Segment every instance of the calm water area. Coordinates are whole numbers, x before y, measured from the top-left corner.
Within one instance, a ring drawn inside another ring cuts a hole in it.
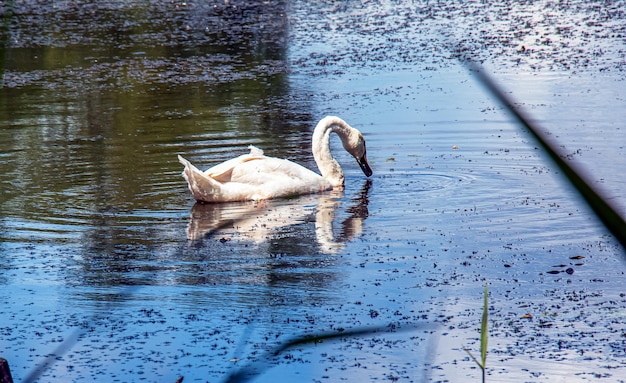
[[[488,381],[514,382],[626,381],[626,255],[540,148],[504,108],[493,99],[458,58],[476,59],[558,145],[561,152],[625,217],[626,213],[626,4],[622,1],[437,2],[165,1],[93,1],[1,1],[0,96],[0,356],[8,360],[15,382],[23,382],[38,366],[47,365],[37,376],[40,382],[176,382],[219,382],[251,361],[270,368],[253,377],[257,382],[480,381],[481,373],[463,347],[478,355],[484,286],[489,286]],[[248,144],[315,169],[310,143],[313,126],[326,115],[338,115],[364,134],[374,175],[368,179],[336,140],[331,149],[346,173],[345,190],[259,203],[196,204],[181,176],[180,153],[202,169],[247,152]],[[294,336],[344,331],[384,325],[389,331],[296,347],[266,359],[265,354]]]

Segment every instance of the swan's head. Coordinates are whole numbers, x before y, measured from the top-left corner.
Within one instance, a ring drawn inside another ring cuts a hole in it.
[[[367,160],[365,138],[362,135],[357,129],[351,128],[350,135],[349,139],[344,141],[342,140],[344,148],[347,151],[354,157],[361,168],[364,174],[369,178],[373,173],[373,172]]]
[[[334,131],[340,138],[344,149],[356,159],[365,175],[369,177],[373,172],[367,160],[365,140],[362,135],[357,129],[353,128],[340,118],[335,116],[325,116],[317,125],[314,130],[312,141],[312,145],[313,155],[323,177],[329,181],[334,186],[339,186],[344,184],[344,176],[340,166],[330,152],[330,133]]]

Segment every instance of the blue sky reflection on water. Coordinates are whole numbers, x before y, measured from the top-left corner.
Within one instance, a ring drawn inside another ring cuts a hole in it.
[[[268,17],[239,19],[226,11],[166,9],[175,22],[190,26],[191,39],[175,49],[155,45],[149,27],[131,14],[119,14],[137,29],[126,30],[121,50],[74,47],[60,62],[58,40],[47,41],[54,50],[40,50],[34,68],[15,66],[19,56],[33,54],[22,39],[9,44],[2,100],[2,186],[0,232],[2,303],[0,347],[18,382],[77,328],[80,334],[77,343],[44,374],[42,381],[144,380],[149,381],[219,381],[229,371],[292,336],[372,325],[426,324],[425,329],[330,342],[290,351],[270,362],[274,367],[258,381],[371,380],[428,381],[480,379],[462,346],[477,350],[483,285],[490,283],[490,377],[503,381],[591,381],[600,376],[623,379],[624,254],[534,144],[441,45],[434,41],[446,24],[434,7],[427,18],[423,10],[372,4],[368,8],[348,9],[339,4],[310,5],[297,3],[289,8],[289,46],[282,52],[283,34],[271,39],[259,22],[275,21]],[[507,46],[509,56],[481,47],[487,66],[528,112],[564,144],[566,158],[582,165],[624,212],[623,179],[614,176],[624,168],[624,101],[623,72],[605,69],[612,61],[579,65],[574,48],[561,51],[575,69],[547,60],[542,42],[524,64],[508,62],[519,47]],[[235,204],[213,209],[194,205],[182,179],[175,154],[187,154],[203,168],[243,152],[250,143],[312,167],[308,135],[317,120],[327,114],[337,114],[364,133],[374,174],[370,184],[336,141],[332,146],[347,175],[345,191],[258,204]],[[212,35],[201,27],[228,20],[234,35]],[[185,28],[161,34],[179,42]],[[81,26],[59,20],[72,37]],[[373,16],[379,23],[339,23]],[[515,4],[511,16],[526,18],[526,10]],[[572,15],[570,33],[584,25]],[[146,17],[158,19],[160,9],[149,9]],[[527,23],[549,23],[533,16]],[[233,40],[236,45],[205,44]]]

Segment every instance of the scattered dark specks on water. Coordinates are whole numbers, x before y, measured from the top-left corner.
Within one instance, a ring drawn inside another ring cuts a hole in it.
[[[431,333],[376,336],[374,340],[343,338],[276,358],[274,380],[400,380],[477,381],[469,363],[456,363],[459,342],[475,338],[483,279],[490,283],[490,319],[511,325],[490,328],[505,361],[489,372],[510,381],[558,380],[566,372],[571,379],[624,375],[624,346],[618,335],[626,331],[619,310],[626,300],[622,268],[610,257],[617,252],[552,180],[551,167],[538,157],[540,150],[521,135],[477,89],[445,45],[463,35],[463,49],[480,61],[489,61],[516,98],[566,147],[573,148],[564,158],[592,165],[597,158],[619,159],[622,151],[613,151],[621,135],[606,145],[596,139],[607,137],[622,115],[623,92],[615,78],[623,79],[623,1],[506,2],[492,6],[477,2],[361,2],[253,2],[241,0],[210,2],[125,2],[105,0],[78,7],[72,2],[29,1],[8,2],[4,48],[0,141],[3,192],[0,243],[4,270],[0,270],[0,303],[11,315],[3,316],[0,347],[18,372],[31,368],[74,326],[84,330],[74,347],[39,379],[52,382],[88,380],[153,381],[220,381],[226,372],[291,336],[331,327],[345,337],[351,326],[428,321],[442,327]],[[226,231],[188,246],[185,235],[189,211],[174,154],[189,151],[207,164],[249,144],[276,143],[275,153],[295,154],[317,113],[339,109],[357,115],[371,137],[373,157],[386,172],[375,179],[366,199],[371,200],[369,219],[363,221],[364,202],[352,205],[351,187],[339,197],[322,195],[304,208],[312,214],[263,243],[242,242]],[[322,252],[318,235],[355,239],[331,256]],[[610,160],[597,180],[607,187],[620,165]],[[337,220],[326,234],[318,229],[324,215],[326,205]],[[592,118],[584,111],[609,104],[607,118]],[[585,273],[570,276],[585,258]],[[574,121],[572,131],[558,129]],[[614,67],[617,73],[596,72]],[[124,286],[137,286],[130,295]]]

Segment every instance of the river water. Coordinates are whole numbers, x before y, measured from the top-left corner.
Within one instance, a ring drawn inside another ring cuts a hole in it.
[[[271,366],[256,381],[480,381],[480,372],[463,348],[478,354],[484,285],[489,285],[488,381],[585,381],[626,379],[626,293],[624,253],[535,143],[459,62],[459,55],[479,61],[531,117],[559,144],[564,157],[584,173],[622,215],[626,215],[625,148],[626,96],[624,2],[506,2],[496,5],[456,2],[377,2],[364,4],[300,2],[131,2],[110,0],[87,5],[73,2],[7,2],[3,7],[0,110],[0,356],[8,360],[16,383],[45,363],[39,381],[177,381],[217,382],[254,360]],[[324,115],[338,115],[364,134],[374,175],[368,180],[337,141],[331,145],[346,174],[346,190],[261,203],[195,204],[180,173],[179,153],[203,169],[246,152],[249,144],[316,169],[310,153],[311,130]],[[389,331],[294,348],[266,361],[262,355],[294,336],[357,329],[385,325]]]

